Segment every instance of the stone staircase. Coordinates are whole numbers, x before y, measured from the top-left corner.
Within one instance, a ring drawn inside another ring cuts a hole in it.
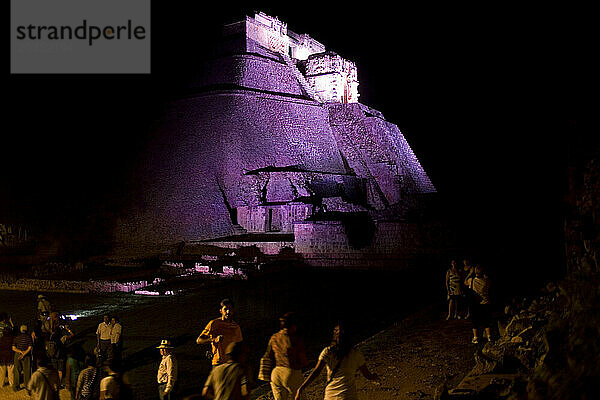
[[[248,233],[248,231],[239,224],[234,224],[233,227],[233,235],[237,236],[242,235],[244,235]]]
[[[289,55],[282,53],[278,53],[283,61],[290,69],[293,74],[300,84],[305,95],[316,101],[321,102],[321,100],[312,87],[309,85],[304,76],[296,66],[294,61]]]

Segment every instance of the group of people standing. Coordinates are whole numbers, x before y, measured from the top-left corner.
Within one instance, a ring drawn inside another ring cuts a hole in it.
[[[38,314],[36,328],[29,333],[26,325],[20,326],[20,333],[15,337],[11,319],[5,314],[0,316],[0,343],[10,342],[12,352],[10,371],[3,357],[0,361],[0,383],[4,384],[4,378],[8,372],[9,381],[14,390],[18,390],[22,373],[25,387],[35,400],[57,399],[59,390],[63,387],[68,388],[74,400],[124,400],[132,398],[130,386],[124,382],[121,365],[122,341],[123,329],[117,317],[105,315],[96,330],[96,343],[94,354],[75,351],[78,347],[71,340],[74,334],[45,297],[41,294],[38,300]],[[302,400],[305,389],[325,369],[327,373],[325,399],[342,399],[355,400],[357,396],[355,385],[356,372],[360,371],[368,380],[379,381],[379,377],[368,369],[363,354],[354,346],[346,327],[341,323],[336,324],[331,343],[323,349],[318,358],[317,364],[305,380],[302,371],[309,363],[303,338],[299,329],[299,322],[296,313],[287,313],[279,319],[280,329],[270,337],[263,359],[270,360],[267,375],[258,378],[269,381],[275,400]],[[203,386],[201,394],[189,396],[185,399],[201,398],[247,400],[254,385],[248,362],[249,349],[243,339],[241,328],[233,319],[234,305],[228,298],[220,303],[220,317],[211,320],[196,339],[197,345],[209,344],[212,369]],[[157,348],[162,356],[156,377],[159,400],[171,400],[178,387],[178,363],[174,353],[174,347],[170,339],[163,339]],[[31,374],[33,361],[38,368]]]
[[[459,268],[455,260],[452,260],[449,268],[446,272],[445,282],[448,302],[448,313],[446,319],[471,319],[473,325],[472,329],[473,333],[472,343],[477,344],[480,340],[480,332],[486,337],[488,341],[492,341],[491,327],[492,325],[492,314],[490,294],[491,280],[481,265],[472,266],[468,260],[463,260],[463,267]]]
[[[103,317],[103,321],[99,324],[96,331],[97,343],[96,350],[97,348],[98,357],[110,364],[112,363],[117,364],[121,363],[122,347],[122,327],[117,316],[110,316],[106,313]]]
[[[75,335],[70,328],[61,321],[59,313],[51,305],[47,298],[39,294],[35,321],[29,325],[23,324],[17,328],[13,323],[11,318],[5,313],[0,313],[0,386],[3,386],[7,377],[12,390],[16,392],[24,389],[35,398],[44,398],[58,394],[59,384],[66,374],[66,387],[72,389],[70,382],[74,371],[69,361],[73,354],[67,351],[66,343]],[[36,365],[37,369],[31,373]]]
[[[81,346],[72,342],[75,334],[61,317],[59,312],[44,294],[40,294],[37,299],[36,316],[32,330],[25,324],[19,326],[18,331],[9,316],[0,312],[0,387],[4,386],[6,377],[14,392],[25,389],[35,400],[58,399],[58,394],[61,388],[66,388],[72,399],[83,400],[119,398],[111,396],[109,388],[116,386],[111,382],[116,381],[118,366],[121,360],[122,342],[122,329],[117,317],[105,315],[97,330],[97,345],[93,354],[85,354]]]

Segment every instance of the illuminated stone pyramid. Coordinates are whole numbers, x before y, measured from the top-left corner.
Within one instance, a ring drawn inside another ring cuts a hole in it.
[[[403,221],[404,215],[414,206],[417,195],[434,192],[434,187],[396,125],[385,120],[381,113],[359,102],[357,67],[306,34],[295,34],[276,18],[259,13],[240,22],[225,26],[218,54],[205,67],[190,89],[190,94],[172,104],[160,127],[157,137],[140,168],[140,194],[130,217],[123,220],[118,231],[118,240],[129,247],[166,246],[176,243],[218,243],[229,246],[260,236],[262,251],[273,253],[284,247],[291,247],[315,265],[329,264],[350,257],[358,264],[365,258],[394,258],[409,239],[415,241],[414,227]],[[266,234],[273,235],[268,244],[263,240]]]

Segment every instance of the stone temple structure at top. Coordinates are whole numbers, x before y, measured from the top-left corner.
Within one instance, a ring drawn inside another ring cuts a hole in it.
[[[139,167],[136,177],[139,190],[128,216],[122,219],[117,230],[117,242],[129,250],[167,247],[178,243],[190,246],[204,244],[235,248],[254,245],[267,254],[275,254],[287,247],[313,265],[362,265],[387,262],[404,256],[418,244],[418,227],[406,218],[416,206],[422,194],[436,192],[434,187],[399,129],[379,112],[359,102],[359,82],[355,63],[340,56],[307,34],[295,34],[279,19],[260,13],[239,22],[225,26],[216,54],[204,67],[186,95],[171,104],[159,126],[156,138]]]

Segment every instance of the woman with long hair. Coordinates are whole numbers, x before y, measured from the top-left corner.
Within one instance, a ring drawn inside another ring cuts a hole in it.
[[[360,371],[365,378],[375,381],[381,380],[378,375],[370,372],[366,364],[363,354],[353,344],[343,324],[339,323],[334,327],[331,345],[327,347],[321,352],[316,366],[299,388],[296,395],[295,399],[300,400],[303,389],[308,385],[318,376],[324,367],[327,371],[327,381],[324,400],[358,400],[356,389],[355,380],[356,370]]]

